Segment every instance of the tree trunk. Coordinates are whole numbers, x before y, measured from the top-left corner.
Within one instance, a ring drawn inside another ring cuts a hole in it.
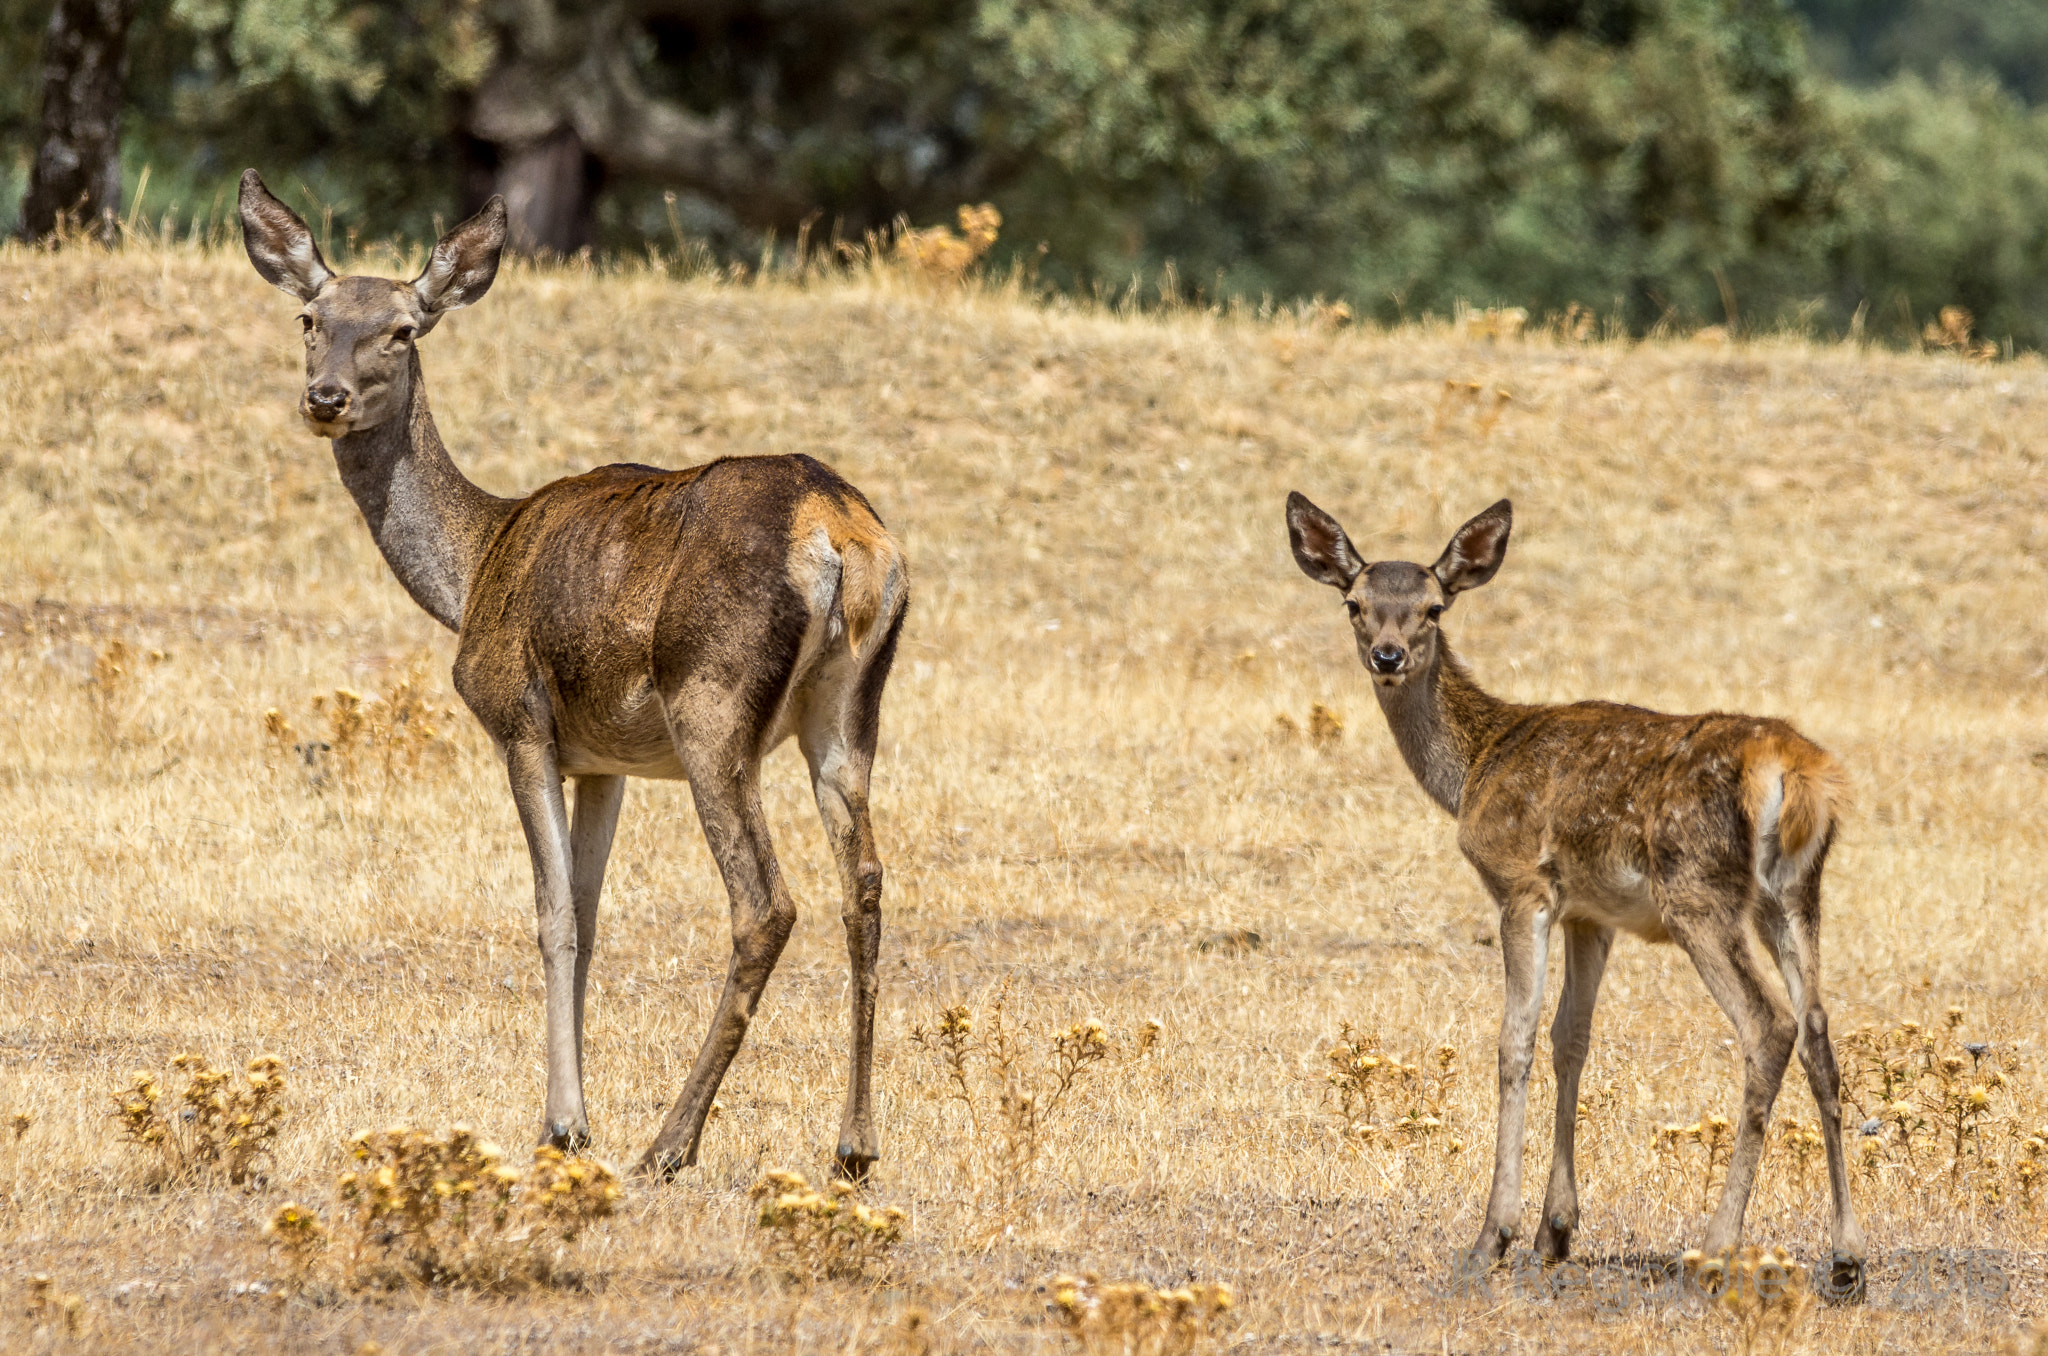
[[[43,104],[39,144],[22,208],[21,235],[28,240],[50,235],[62,215],[97,231],[104,240],[112,241],[120,206],[120,122],[127,65],[127,35],[138,0],[58,0],[45,36],[43,59]]]
[[[528,254],[548,252],[566,256],[590,243],[597,175],[580,137],[572,127],[564,127],[536,141],[501,148],[494,189],[504,196],[509,219],[509,243],[515,251]]]

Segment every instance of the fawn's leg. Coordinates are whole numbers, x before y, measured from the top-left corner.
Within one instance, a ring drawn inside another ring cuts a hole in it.
[[[1690,955],[1708,989],[1734,1025],[1745,1063],[1744,1090],[1723,1194],[1709,1224],[1703,1249],[1710,1254],[1730,1249],[1739,1241],[1746,1205],[1763,1152],[1769,1116],[1793,1049],[1797,1028],[1786,1005],[1769,984],[1750,947],[1746,921],[1747,901],[1734,905],[1702,886],[1661,911],[1674,940]]]
[[[1841,1127],[1840,1077],[1829,1033],[1827,1014],[1820,1001],[1819,930],[1820,921],[1819,892],[1822,858],[1789,890],[1785,907],[1765,911],[1766,935],[1776,953],[1799,1024],[1797,1046],[1818,1111],[1828,1165],[1833,1209],[1830,1226],[1833,1255],[1824,1298],[1854,1302],[1864,1297],[1864,1237],[1850,1197],[1850,1182]]]
[[[1561,1261],[1568,1257],[1571,1237],[1579,1222],[1574,1157],[1579,1082],[1589,1048],[1591,1022],[1613,935],[1612,929],[1581,923],[1566,923],[1564,929],[1566,960],[1563,990],[1550,1034],[1556,1087],[1555,1123],[1551,1171],[1535,1250],[1545,1261]]]
[[[1510,895],[1502,905],[1500,941],[1505,973],[1505,995],[1498,1050],[1498,1116],[1495,1163],[1486,1217],[1474,1250],[1482,1256],[1498,1260],[1518,1231],[1521,1200],[1520,1181],[1528,1085],[1545,984],[1549,936],[1554,913],[1552,893],[1547,888]]]

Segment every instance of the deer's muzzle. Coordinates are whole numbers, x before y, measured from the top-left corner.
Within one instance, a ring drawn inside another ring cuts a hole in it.
[[[320,383],[308,387],[302,400],[301,413],[318,432],[328,431],[319,426],[336,424],[345,416],[351,403],[350,393],[346,389],[327,383]]]

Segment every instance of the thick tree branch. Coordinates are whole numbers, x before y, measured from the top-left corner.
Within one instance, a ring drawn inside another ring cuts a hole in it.
[[[577,188],[574,158],[588,152],[611,174],[653,177],[717,200],[743,220],[764,224],[799,216],[812,205],[788,184],[780,166],[781,140],[777,132],[749,124],[731,107],[707,116],[647,93],[632,67],[626,30],[653,9],[672,11],[679,6],[611,3],[584,14],[576,25],[562,24],[546,4],[536,5],[504,45],[505,56],[477,92],[469,121],[471,134],[500,148],[497,187],[507,197],[515,248],[573,250],[587,231],[588,191]]]

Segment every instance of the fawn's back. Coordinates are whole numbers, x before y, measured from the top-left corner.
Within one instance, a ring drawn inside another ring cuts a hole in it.
[[[1608,701],[1529,709],[1474,758],[1459,809],[1459,847],[1482,873],[1509,887],[1548,881],[1562,897],[1563,917],[1625,929],[1654,942],[1669,940],[1663,909],[1764,890],[1775,895],[1808,864],[1826,837],[1842,801],[1840,775],[1832,757],[1781,720],[1723,713],[1668,715]]]

